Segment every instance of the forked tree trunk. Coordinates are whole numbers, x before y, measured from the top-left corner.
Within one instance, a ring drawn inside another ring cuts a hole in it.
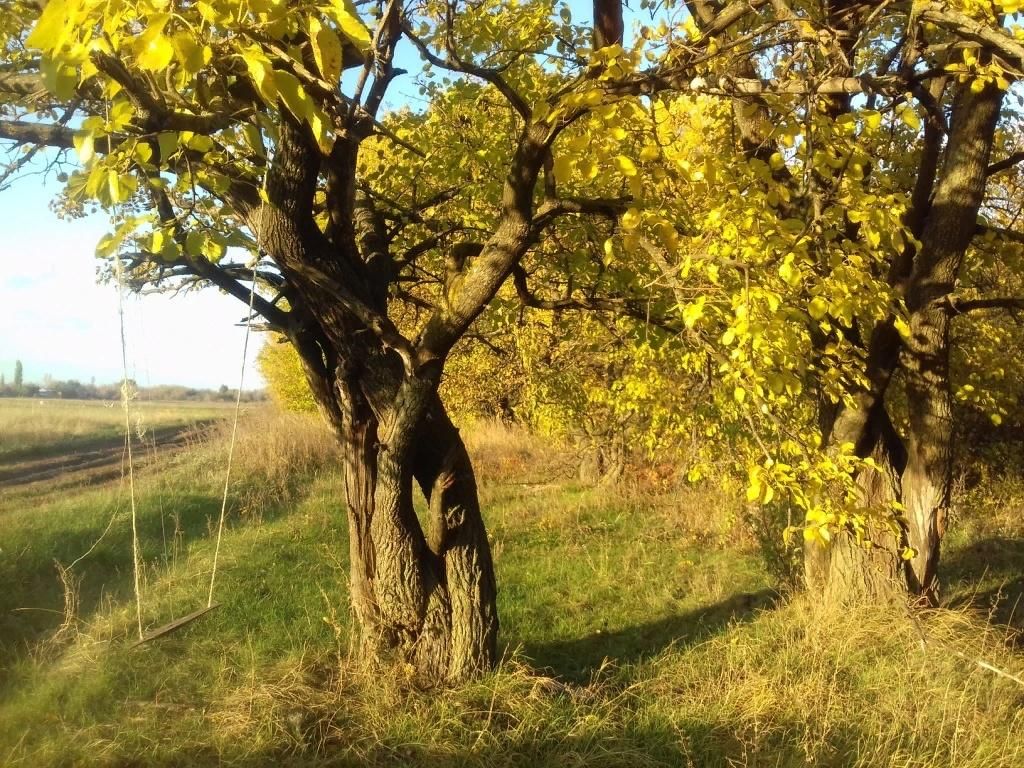
[[[359,388],[347,383],[339,386],[350,542],[351,600],[363,657],[372,662],[397,661],[413,665],[419,682],[428,685],[459,682],[488,670],[495,664],[497,631],[496,588],[490,551],[478,501],[474,474],[465,446],[428,381],[405,380],[388,408],[378,416]],[[414,479],[428,500],[431,517],[427,533],[422,529],[413,504]]]
[[[914,193],[925,209],[912,212],[921,229],[921,245],[909,274],[897,276],[905,282],[910,331],[898,359],[892,355],[893,341],[881,326],[870,341],[868,377],[873,389],[860,395],[861,408],[846,411],[837,419],[833,443],[853,441],[860,456],[873,455],[891,479],[880,487],[864,488],[866,500],[898,499],[904,506],[903,537],[891,540],[895,552],[908,546],[914,555],[902,565],[902,579],[889,564],[855,550],[851,541],[843,538],[827,551],[808,551],[805,561],[808,584],[834,601],[845,602],[878,596],[889,583],[932,604],[937,600],[939,554],[951,492],[953,464],[953,415],[949,376],[949,315],[945,300],[953,290],[966,252],[975,233],[987,176],[986,172],[1003,95],[992,83],[975,92],[969,84],[961,84],[953,105],[949,137],[941,171],[932,196]],[[905,371],[909,421],[905,463],[895,461],[904,446],[887,421],[877,422],[878,409],[882,409],[888,381],[898,364]],[[879,427],[889,448],[879,457],[875,435]]]

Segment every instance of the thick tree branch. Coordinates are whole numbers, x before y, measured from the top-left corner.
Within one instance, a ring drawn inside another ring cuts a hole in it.
[[[14,120],[0,121],[0,139],[5,139],[13,141],[19,144],[34,144],[63,149],[70,149],[74,147],[74,130],[61,125]]]
[[[959,299],[953,296],[947,296],[944,305],[946,310],[953,315],[957,315],[980,310],[1024,310],[1024,297],[999,297],[972,299],[968,300]]]
[[[1024,162],[1024,151],[1018,151],[1003,159],[989,165],[986,170],[986,175],[991,176],[1012,168],[1020,163]]]
[[[536,237],[558,217],[569,215],[596,215],[615,220],[626,210],[632,198],[593,199],[564,197],[546,200],[538,207],[532,226]]]
[[[1024,67],[1024,45],[1013,38],[1000,28],[974,20],[966,14],[949,7],[950,3],[929,2],[914,4],[920,20],[933,23],[952,32],[961,38],[979,43],[990,52],[999,56],[1018,69],[1018,76]]]

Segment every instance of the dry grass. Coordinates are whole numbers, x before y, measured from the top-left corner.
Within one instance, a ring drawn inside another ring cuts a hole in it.
[[[272,408],[260,407],[249,412],[239,421],[232,465],[232,493],[233,505],[243,517],[259,516],[271,506],[284,503],[299,495],[323,472],[337,470],[340,462],[340,445],[317,414],[282,412]],[[215,423],[203,431],[204,451],[217,466],[212,471],[223,479],[231,437],[233,423],[230,419]]]
[[[123,434],[125,423],[125,414],[119,403],[100,401],[88,401],[0,398],[0,434],[3,438],[0,448],[0,459],[43,452],[65,451],[90,440],[110,438]],[[230,413],[228,404],[196,403],[132,402],[132,429],[137,434],[156,427],[187,424],[222,418]]]
[[[509,425],[497,420],[478,420],[462,429],[462,436],[473,462],[478,478],[485,482],[516,483],[530,485],[543,485],[564,482],[575,475],[575,459],[568,447],[537,436],[522,425]]]
[[[517,659],[506,660],[497,674],[478,684],[443,693],[419,693],[398,673],[364,669],[347,661],[294,659],[271,670],[255,670],[216,702],[209,716],[218,736],[220,755],[229,762],[262,764],[271,756],[346,765],[757,766],[814,766],[1010,768],[1024,762],[1024,686],[1004,675],[1024,675],[1024,663],[1001,644],[998,632],[963,613],[940,611],[922,620],[867,609],[840,615],[821,615],[799,601],[688,649],[674,649],[639,667],[617,669],[609,665],[583,685],[568,685],[543,675]]]

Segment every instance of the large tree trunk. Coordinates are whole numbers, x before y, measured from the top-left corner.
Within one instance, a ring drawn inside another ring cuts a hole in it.
[[[805,570],[809,587],[820,596],[821,602],[832,607],[861,603],[898,602],[905,598],[906,590],[901,553],[905,536],[901,521],[888,511],[892,502],[900,499],[900,477],[905,461],[905,454],[883,404],[879,401],[869,412],[859,440],[854,442],[859,456],[872,458],[880,470],[863,472],[856,478],[862,505],[871,508],[875,513],[860,532],[851,528],[833,539],[828,548],[811,541],[805,553]],[[858,429],[859,415],[844,411],[836,422],[835,432],[848,437],[850,429]]]
[[[953,464],[953,420],[949,376],[949,336],[950,316],[944,300],[953,290],[965,253],[975,233],[978,213],[984,196],[987,169],[1003,94],[993,83],[975,92],[967,84],[961,85],[954,103],[946,156],[921,239],[922,246],[910,277],[907,304],[910,314],[910,334],[904,345],[903,364],[905,370],[909,418],[908,461],[902,478],[903,502],[906,509],[909,545],[914,551],[907,573],[910,588],[929,602],[936,602],[939,553],[951,491]]]
[[[413,665],[420,684],[456,683],[491,669],[496,660],[497,617],[495,580],[489,546],[479,506],[474,473],[465,446],[428,381],[405,380],[387,409],[378,415],[358,387],[339,376],[339,404],[344,417],[342,435],[345,448],[345,472],[350,544],[350,589],[353,615],[359,630],[359,647],[367,662],[393,660]],[[431,518],[425,534],[413,507],[414,478],[428,500]]]
[[[858,405],[839,414],[832,443],[853,442],[860,456],[872,455],[891,477],[888,487],[865,489],[865,501],[895,499],[904,504],[903,537],[888,539],[896,552],[908,547],[914,553],[899,579],[889,563],[881,563],[882,580],[873,555],[868,562],[844,539],[825,552],[808,550],[805,561],[808,586],[836,600],[876,599],[890,582],[899,591],[916,595],[931,603],[936,602],[939,555],[952,481],[952,407],[949,378],[949,315],[944,299],[952,292],[966,252],[976,230],[976,219],[983,200],[987,166],[1003,94],[992,83],[975,93],[968,84],[961,84],[954,100],[948,141],[939,179],[932,192],[938,142],[928,141],[908,222],[922,243],[911,264],[894,263],[891,279],[906,290],[910,334],[901,342],[895,339],[889,323],[876,329],[869,343],[868,376],[872,388],[858,396]],[[878,409],[884,409],[885,392],[892,374],[900,364],[905,371],[909,421],[905,464],[894,463],[892,449],[878,456],[874,434],[879,426],[886,427],[887,441],[902,451],[902,443],[889,424],[873,425]],[[875,573],[860,575],[858,568],[873,569]]]

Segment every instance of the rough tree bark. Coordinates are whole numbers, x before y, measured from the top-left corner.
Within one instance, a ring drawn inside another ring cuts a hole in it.
[[[977,218],[984,196],[987,169],[1004,93],[991,83],[976,92],[966,85],[960,87],[954,102],[945,158],[923,229],[922,246],[914,262],[906,298],[910,319],[910,334],[904,345],[902,360],[906,383],[909,423],[907,447],[908,459],[902,480],[903,502],[906,509],[909,545],[915,552],[906,572],[911,591],[934,603],[937,593],[937,572],[941,541],[950,500],[953,466],[953,418],[949,376],[949,332],[951,319],[944,300],[952,292],[966,251],[977,229]]]

